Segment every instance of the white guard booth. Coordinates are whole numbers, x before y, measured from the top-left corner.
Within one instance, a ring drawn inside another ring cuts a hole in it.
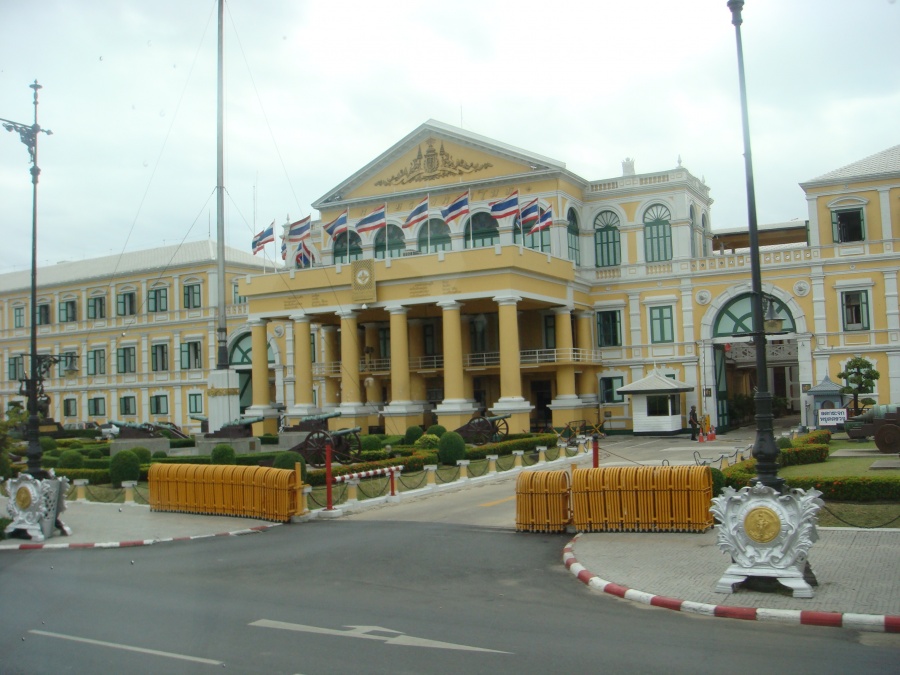
[[[649,375],[632,383],[619,387],[617,393],[630,395],[632,399],[633,433],[637,435],[674,435],[682,432],[684,428],[683,415],[681,401],[682,393],[694,390],[694,386],[666,376],[655,369]]]

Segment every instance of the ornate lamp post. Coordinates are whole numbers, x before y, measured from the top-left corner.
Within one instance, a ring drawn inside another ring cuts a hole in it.
[[[752,453],[757,462],[757,475],[753,480],[779,492],[783,491],[784,479],[778,477],[776,461],[780,452],[775,442],[773,428],[772,395],[769,389],[766,356],[766,342],[764,325],[763,298],[759,253],[759,243],[753,174],[741,35],[742,11],[744,0],[728,0],[727,5],[732,14],[732,23],[735,27],[737,50],[747,191],[751,269],[751,283],[752,335],[756,348],[757,390],[755,396],[757,431]]]
[[[780,451],[775,443],[773,431],[772,397],[769,391],[766,358],[766,327],[777,328],[774,298],[762,296],[758,237],[740,27],[743,0],[727,0],[736,34],[742,114],[748,205],[752,289],[751,294],[753,329],[751,333],[756,349],[757,376],[756,411],[757,431],[752,453],[757,462],[757,475],[748,486],[737,491],[727,485],[714,500],[710,510],[719,521],[717,543],[720,550],[730,555],[732,562],[716,586],[716,592],[732,593],[735,586],[750,580],[756,584],[764,584],[756,590],[775,591],[779,584],[792,590],[794,598],[811,598],[816,580],[808,562],[809,549],[818,538],[815,515],[822,504],[817,490],[785,489],[784,480],[778,477],[776,461]],[[764,301],[770,311],[766,322],[763,317]],[[776,579],[778,584],[764,583]]]
[[[38,157],[38,136],[42,132],[48,135],[53,133],[48,129],[42,129],[38,123],[38,92],[42,87],[36,81],[29,86],[33,89],[34,124],[28,125],[0,118],[3,127],[9,131],[18,133],[22,142],[27,146],[30,157],[33,190],[32,199],[32,240],[31,285],[30,366],[30,378],[23,379],[21,392],[27,396],[28,422],[28,433],[27,464],[29,473],[36,478],[46,477],[41,466],[42,450],[39,441],[39,398],[43,399],[43,380],[52,365],[59,362],[58,357],[37,355],[37,189],[40,170],[37,163]]]

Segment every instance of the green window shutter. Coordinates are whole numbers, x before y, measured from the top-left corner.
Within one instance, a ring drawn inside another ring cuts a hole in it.
[[[837,211],[831,211],[832,226],[833,242],[838,243],[841,241],[840,232],[839,215]]]

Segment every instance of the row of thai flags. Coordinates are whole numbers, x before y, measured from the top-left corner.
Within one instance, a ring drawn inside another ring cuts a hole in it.
[[[531,235],[548,228],[552,223],[552,207],[541,213],[537,197],[525,203],[520,203],[517,189],[505,198],[490,203],[490,214],[495,218],[499,219],[518,216],[521,227],[531,226],[527,233]],[[289,226],[288,232],[282,241],[282,260],[286,257],[287,243],[299,243],[298,258],[302,254],[311,259],[311,254],[304,241],[311,235],[311,217],[307,216]],[[373,232],[386,227],[386,204],[383,204],[356,222],[354,228],[357,233]],[[469,206],[470,192],[466,191],[453,199],[449,205],[441,210],[442,219],[448,224],[470,213]],[[412,209],[403,224],[403,228],[409,228],[429,219],[429,198],[427,194],[421,202]],[[349,230],[348,210],[347,209],[322,228],[332,239]],[[254,255],[262,250],[266,244],[274,241],[274,222],[254,237],[252,244]]]

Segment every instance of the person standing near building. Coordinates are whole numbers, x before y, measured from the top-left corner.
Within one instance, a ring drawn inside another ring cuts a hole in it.
[[[689,417],[689,424],[691,428],[691,441],[697,441],[697,433],[699,425],[698,414],[697,416],[696,406],[691,406]]]

